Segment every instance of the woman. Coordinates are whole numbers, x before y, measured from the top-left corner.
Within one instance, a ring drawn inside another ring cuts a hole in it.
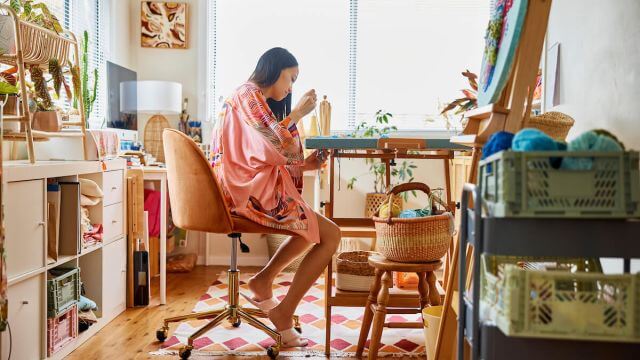
[[[307,342],[293,328],[293,316],[298,303],[320,275],[337,248],[340,240],[340,231],[336,224],[314,211],[301,197],[303,171],[320,169],[326,156],[326,152],[315,152],[305,159],[296,124],[316,107],[317,97],[313,89],[305,93],[295,107],[290,111],[292,85],[296,81],[299,71],[296,58],[283,48],[272,48],[261,56],[253,73],[247,82],[239,87],[225,103],[223,114],[213,135],[212,160],[215,172],[222,186],[227,203],[234,213],[264,226],[290,231],[297,234],[284,241],[267,265],[248,281],[248,285],[254,296],[243,295],[253,304],[268,313],[269,318],[281,335],[284,346],[306,346]],[[313,245],[303,260],[284,299],[279,303],[273,298],[272,285],[275,278],[284,268]]]

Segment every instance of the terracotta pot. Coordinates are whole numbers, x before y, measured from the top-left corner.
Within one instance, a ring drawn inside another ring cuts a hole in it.
[[[60,113],[56,111],[36,111],[33,116],[32,129],[37,130],[49,132],[57,132],[61,131],[62,127],[62,119]]]

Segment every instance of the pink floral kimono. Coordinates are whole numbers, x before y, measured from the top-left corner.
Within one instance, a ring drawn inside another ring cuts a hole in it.
[[[232,212],[264,226],[291,231],[298,234],[309,242],[319,243],[319,229],[315,213],[305,202],[302,197],[302,165],[304,160],[301,143],[296,126],[288,117],[279,123],[267,104],[266,99],[259,88],[254,84],[248,82],[239,87],[233,95],[224,102],[223,114],[213,132],[211,151],[211,159],[215,174],[222,186],[226,201]]]

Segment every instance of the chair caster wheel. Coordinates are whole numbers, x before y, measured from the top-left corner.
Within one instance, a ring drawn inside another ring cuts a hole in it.
[[[156,337],[158,341],[163,342],[167,339],[168,335],[168,328],[166,327],[164,327],[156,331]]]
[[[192,347],[190,346],[185,346],[180,349],[179,352],[180,359],[185,360],[189,358],[191,354],[191,351]]]
[[[237,321],[232,323],[232,326],[236,328],[237,328],[241,325],[241,321],[239,318]]]
[[[278,357],[279,353],[279,348],[275,346],[272,346],[267,349],[267,354],[271,359],[275,359]]]

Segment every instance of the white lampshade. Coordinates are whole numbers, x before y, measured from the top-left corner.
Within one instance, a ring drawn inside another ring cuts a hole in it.
[[[120,83],[120,111],[126,113],[138,111],[137,112],[143,114],[156,114],[167,115],[180,114],[182,109],[182,85],[176,82],[162,81],[127,81]]]

